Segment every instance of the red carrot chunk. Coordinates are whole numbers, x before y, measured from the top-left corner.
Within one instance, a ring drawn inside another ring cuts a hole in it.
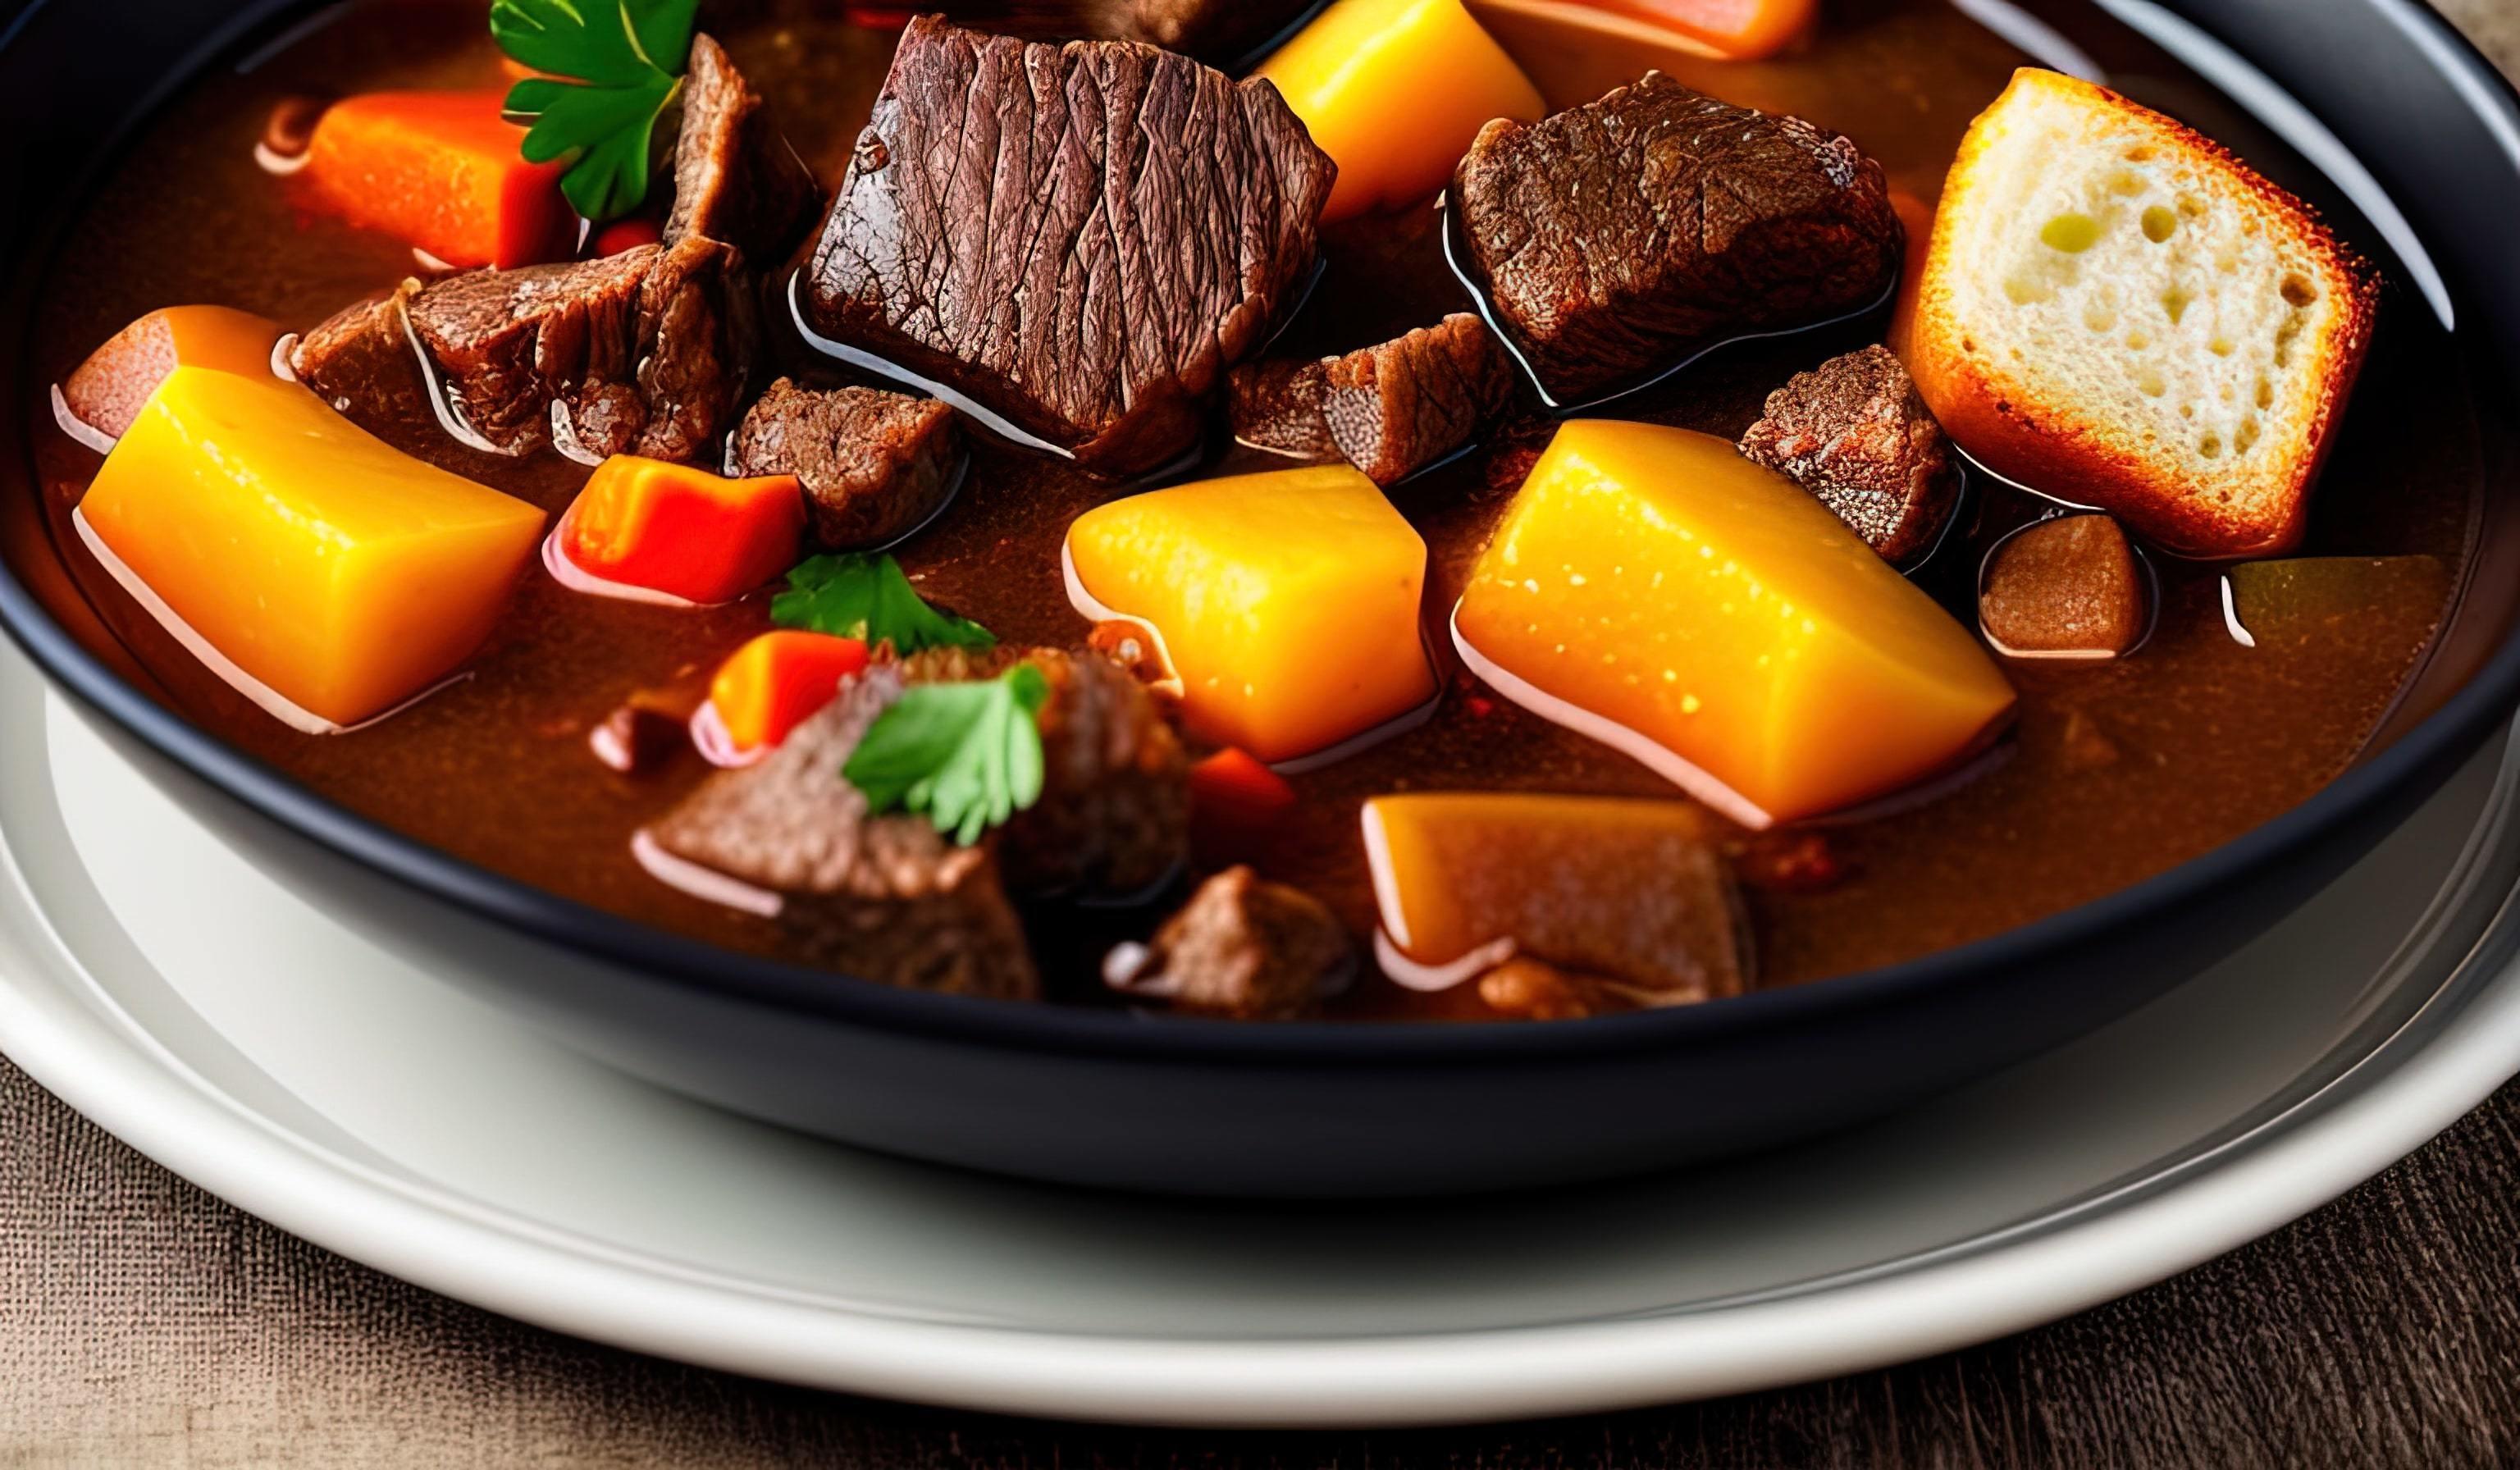
[[[600,466],[561,523],[561,551],[574,566],[597,579],[646,589],[705,605],[732,601],[776,580],[796,560],[808,514],[801,483],[791,475],[730,479],[692,467],[631,456],[614,456]]]

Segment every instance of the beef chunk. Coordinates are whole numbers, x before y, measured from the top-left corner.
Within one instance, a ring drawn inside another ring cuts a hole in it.
[[[1097,471],[1121,475],[1163,467],[1198,441],[1205,408],[1233,365],[1258,349],[1315,259],[1317,221],[1336,171],[1269,83],[1235,81],[1181,56],[1128,43],[1082,42],[1057,47],[978,34],[924,17],[908,26],[813,256],[807,313],[814,330],[947,386]]]
[[[417,279],[408,279],[392,292],[356,303],[301,335],[292,351],[289,365],[297,378],[339,411],[372,428],[431,423],[432,411],[407,321],[408,305],[423,288]]]
[[[781,896],[778,920],[811,962],[906,988],[1017,999],[1036,998],[1040,983],[1021,929],[1002,884],[993,844],[955,847],[922,817],[869,817],[864,796],[837,774],[868,727],[904,688],[899,669],[878,666],[853,680],[841,697],[795,730],[770,757],[754,767],[715,775],[642,835],[666,856]]]
[[[2149,622],[2148,582],[2120,525],[2108,514],[2074,514],[2038,523],[2004,540],[1990,557],[1980,587],[1979,610],[1982,629],[2006,652],[2048,656],[2110,656],[2131,650],[2142,639]]]
[[[930,650],[905,662],[912,681],[993,677],[1015,662],[1031,662],[1046,675],[1052,692],[1040,715],[1045,760],[1044,790],[1039,802],[1008,823],[999,835],[1008,883],[1018,892],[1134,897],[1162,885],[1182,868],[1188,853],[1189,794],[1187,756],[1152,695],[1131,674],[1097,654],[1070,654],[1057,648],[1001,648],[978,654],[957,649]]]
[[[642,286],[636,343],[638,400],[645,414],[634,452],[648,457],[676,461],[718,461],[720,441],[736,421],[741,396],[749,379],[758,325],[754,298],[739,253],[725,244],[696,235],[668,245]]]
[[[1418,329],[1397,339],[1314,363],[1262,362],[1234,370],[1228,400],[1237,438],[1258,447],[1309,459],[1345,458],[1380,484],[1390,485],[1466,446],[1511,402],[1513,377],[1504,352],[1480,317],[1456,313],[1432,329]]]
[[[963,458],[962,438],[952,410],[940,402],[865,387],[811,391],[782,378],[752,406],[735,434],[728,459],[729,472],[742,475],[796,474],[809,496],[817,541],[834,551],[881,546],[910,533],[935,512],[952,487]]]
[[[1037,39],[1087,38],[1148,43],[1223,65],[1242,60],[1291,26],[1311,9],[1315,0],[953,0],[936,7],[954,18],[992,31]]]
[[[1245,445],[1312,463],[1325,463],[1343,458],[1323,408],[1328,383],[1327,359],[1269,359],[1236,368],[1230,376],[1227,399],[1229,418],[1235,437]]]
[[[1659,72],[1536,124],[1490,121],[1458,167],[1451,193],[1467,271],[1549,391],[1562,403],[1577,402],[1669,365],[1701,345],[1745,332],[1787,330],[1847,314],[1884,295],[1897,279],[1904,239],[1881,167],[1845,139],[1796,119],[1764,113],[1708,98]]]
[[[669,247],[651,245],[591,261],[464,273],[422,288],[408,303],[412,332],[439,374],[449,406],[467,427],[500,453],[521,453],[551,437],[574,457],[590,463],[624,452],[676,461],[704,457],[724,431],[749,370],[755,322],[735,250],[721,243],[691,235]]]
[[[520,453],[542,442],[549,431],[554,403],[562,405],[580,442],[599,457],[628,450],[644,421],[633,381],[641,288],[662,251],[652,245],[592,261],[463,273],[423,288],[409,302],[409,320],[423,348],[440,372],[450,408],[471,430],[500,452]]]
[[[1768,398],[1764,416],[1741,437],[1743,455],[1793,479],[1822,501],[1887,560],[1903,564],[1931,548],[1958,496],[1959,476],[1951,448],[1898,357],[1877,344],[1831,360],[1813,372],[1798,375]]]
[[[1249,867],[1236,867],[1205,880],[1186,906],[1165,922],[1148,948],[1116,952],[1105,977],[1130,993],[1162,998],[1176,1010],[1242,1019],[1285,1019],[1305,1015],[1354,965],[1353,942],[1333,913],[1301,890],[1260,880]]]
[[[812,175],[769,117],[764,104],[714,39],[704,33],[694,36],[684,85],[683,119],[675,156],[675,200],[664,233],[666,245],[696,236],[732,245],[757,270],[783,260],[808,228],[821,195]]]

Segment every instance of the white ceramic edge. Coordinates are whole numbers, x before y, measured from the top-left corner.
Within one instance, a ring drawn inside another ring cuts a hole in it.
[[[543,1327],[730,1371],[889,1398],[1050,1417],[1212,1426],[1354,1426],[1460,1422],[1594,1411],[1763,1389],[1884,1365],[2006,1335],[2106,1301],[2219,1256],[2319,1206],[2421,1145],[2520,1070],[2520,985],[2506,969],[2428,1047],[2407,1057],[2402,1035],[2332,1092],[2232,1148],[2219,1164],[2108,1211],[1994,1248],[1813,1294],[1688,1314],[1501,1331],[1254,1342],[1081,1336],[913,1320],[855,1313],[669,1275],[418,1196],[291,1136],[150,1055],[145,1038],[118,1034],[70,953],[38,917],[25,961],[55,969],[54,983],[0,984],[0,1048],[71,1106],[173,1172],[287,1230],[390,1274]],[[36,915],[14,857],[0,846],[9,907]]]

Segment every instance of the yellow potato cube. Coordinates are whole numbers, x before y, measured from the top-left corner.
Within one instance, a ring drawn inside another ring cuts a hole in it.
[[[1338,176],[1323,216],[1326,221],[1417,203],[1440,193],[1480,128],[1497,117],[1535,122],[1547,112],[1540,92],[1460,0],[1338,0],[1261,66],[1256,74],[1274,83],[1316,142],[1337,164]]]
[[[1428,988],[1462,979],[1518,955],[1632,987],[1642,1003],[1671,1004],[1739,994],[1747,987],[1750,961],[1733,874],[1717,844],[1719,825],[1688,802],[1515,793],[1432,792],[1378,797],[1366,803],[1361,822],[1385,942],[1405,963],[1383,955],[1386,971]]]
[[[1087,617],[1142,624],[1153,634],[1163,665],[1178,682],[1186,722],[1196,735],[1275,764],[1321,751],[1427,704],[1437,691],[1421,636],[1419,612],[1426,559],[1425,543],[1364,473],[1343,464],[1210,480],[1126,498],[1088,512],[1071,525],[1064,548],[1070,595]]]
[[[136,598],[218,671],[276,715],[311,732],[345,727],[392,709],[456,669],[486,637],[518,574],[535,553],[545,516],[538,508],[413,459],[347,422],[300,384],[178,365],[150,398],[100,470],[77,513],[84,537]]]
[[[1518,704],[1623,750],[1734,821],[1755,828],[1851,806],[1929,777],[1984,744],[2008,717],[2015,695],[1986,649],[1940,606],[1888,566],[1820,502],[1713,436],[1654,425],[1585,420],[1562,426],[1522,486],[1455,612],[1455,641],[1474,671]]]

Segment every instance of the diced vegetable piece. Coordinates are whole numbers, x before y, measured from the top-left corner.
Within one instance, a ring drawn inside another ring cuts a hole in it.
[[[180,306],[153,311],[131,323],[92,353],[62,384],[63,408],[73,418],[109,439],[124,434],[154,392],[178,366],[194,366],[255,377],[269,377],[273,348],[283,332],[278,324],[257,315],[219,306]]]
[[[610,223],[595,234],[592,252],[598,258],[617,255],[646,245],[658,244],[662,242],[662,226],[653,217],[638,216]]]
[[[1455,613],[1456,642],[1474,670],[1516,703],[1629,753],[1736,822],[1755,828],[1851,806],[1928,777],[1983,745],[2010,714],[2014,693],[1984,648],[1937,604],[1888,566],[1821,503],[1710,435],[1653,425],[1584,420],[1563,424],[1518,493]]]
[[[746,753],[777,746],[790,732],[837,697],[842,681],[861,672],[869,662],[868,646],[857,640],[783,629],[754,638],[727,660],[713,679],[709,702],[735,749]]]
[[[298,383],[183,365],[169,375],[101,469],[78,511],[86,532],[159,617],[177,619],[206,658],[221,659],[314,721],[302,720],[239,685],[275,713],[306,729],[354,725],[406,701],[454,670],[481,644],[541,535],[545,517],[537,508],[409,457],[347,422]]]
[[[1547,111],[1540,92],[1459,0],[1338,0],[1259,67],[1257,74],[1274,82],[1316,142],[1338,165],[1338,176],[1324,214],[1325,222],[1415,203],[1436,196],[1483,124],[1499,116],[1536,122]]]
[[[1149,628],[1164,664],[1177,680],[1186,722],[1196,735],[1274,764],[1323,750],[1426,704],[1436,692],[1418,623],[1426,556],[1424,542],[1365,475],[1348,466],[1327,466],[1205,481],[1122,499],[1089,512],[1071,525],[1065,547],[1071,597],[1089,619],[1136,621]]]
[[[354,96],[332,106],[317,124],[303,175],[316,197],[356,226],[388,233],[455,268],[512,267],[564,258],[575,243],[575,216],[561,194],[561,165],[527,163],[519,152],[525,131],[504,119],[498,92],[381,92]]]
[[[1643,1003],[1678,1003],[1740,993],[1750,970],[1737,892],[1709,818],[1686,802],[1502,793],[1425,793],[1376,797],[1363,808],[1364,836],[1385,939],[1404,960],[1440,980],[1462,980],[1516,954],[1636,987]]]
[[[561,522],[560,550],[574,566],[594,577],[703,604],[728,602],[777,580],[795,560],[807,517],[801,485],[793,475],[729,479],[693,467],[631,456],[613,456],[599,467]]]
[[[1221,862],[1252,855],[1298,801],[1297,793],[1284,779],[1243,750],[1225,748],[1193,764],[1190,770],[1192,847],[1205,861]]]
[[[1777,54],[1808,31],[1817,13],[1819,0],[1583,0],[1592,7],[1664,28],[1731,60],[1756,60]]]

